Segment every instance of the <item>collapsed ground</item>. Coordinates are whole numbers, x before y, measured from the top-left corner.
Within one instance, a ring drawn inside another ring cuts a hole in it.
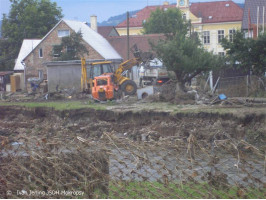
[[[165,167],[174,174],[173,165],[180,161],[172,161],[177,158],[182,160],[183,169],[188,169],[190,174],[192,173],[194,178],[201,177],[206,181],[209,176],[206,172],[210,169],[209,162],[200,163],[200,168],[205,170],[194,171],[188,167],[193,162],[188,159],[194,159],[198,162],[208,157],[210,152],[215,152],[215,162],[224,165],[233,170],[228,173],[222,169],[220,173],[213,175],[209,182],[215,185],[220,182],[226,185],[234,183],[236,177],[240,180],[241,188],[249,187],[249,183],[260,188],[266,183],[262,176],[263,166],[263,155],[265,155],[266,112],[263,104],[255,105],[251,107],[225,106],[180,106],[164,103],[121,103],[94,104],[83,102],[50,102],[51,107],[39,107],[38,103],[7,106],[1,106],[0,121],[0,136],[2,147],[26,143],[30,146],[45,142],[53,145],[59,141],[75,148],[81,146],[80,141],[89,143],[89,147],[103,145],[106,138],[112,146],[109,161],[109,175],[117,180],[131,180],[132,176],[136,180],[141,180],[139,173],[144,176],[143,171],[147,174],[152,173],[150,182],[161,180],[165,175]],[[143,162],[142,153],[156,161],[149,160],[144,167],[137,166],[139,162]],[[71,108],[72,104],[80,108],[55,110],[58,104],[65,105]],[[238,166],[238,152],[241,158],[239,162],[240,171],[235,171]],[[131,173],[132,168],[137,171],[138,176]],[[134,165],[137,155],[140,155],[136,166]],[[199,148],[206,149],[206,154],[202,153]],[[221,181],[221,178],[226,176],[230,178]],[[248,177],[244,172],[249,169]],[[184,174],[183,179],[189,181]],[[109,187],[109,194],[113,189]],[[227,148],[220,149],[221,145]],[[163,161],[162,165],[156,163]],[[250,168],[245,168],[247,163]],[[154,168],[160,171],[154,172]],[[165,196],[152,196],[156,197],[167,197]],[[202,179],[193,179],[199,181]]]
[[[119,104],[103,105],[102,110],[97,110],[93,109],[93,105],[88,108],[83,108],[71,110],[65,110],[57,111],[52,108],[38,107],[29,108],[21,106],[1,106],[0,123],[0,135],[15,141],[21,137],[34,136],[49,137],[49,135],[55,135],[59,137],[63,137],[67,134],[73,137],[80,136],[87,138],[99,139],[103,133],[114,133],[118,135],[124,135],[135,140],[143,135],[149,135],[149,138],[155,140],[171,136],[176,136],[185,139],[192,133],[196,138],[211,142],[214,136],[219,139],[224,139],[230,137],[241,140],[242,139],[252,144],[261,146],[265,141],[266,125],[266,108],[264,105],[240,108],[231,106],[227,107],[204,107],[184,106],[179,107],[166,104],[150,104],[145,103],[137,105],[133,104],[129,105],[125,104]]]

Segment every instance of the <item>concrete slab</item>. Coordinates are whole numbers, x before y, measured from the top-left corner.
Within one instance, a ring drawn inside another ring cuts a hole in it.
[[[138,100],[144,99],[146,97],[150,95],[153,95],[154,93],[154,87],[152,86],[147,86],[149,87],[142,88],[137,90],[137,94]]]

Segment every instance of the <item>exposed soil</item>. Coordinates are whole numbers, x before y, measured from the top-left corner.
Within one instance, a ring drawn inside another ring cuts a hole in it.
[[[128,137],[134,140],[155,140],[159,140],[171,136],[175,136],[185,140],[192,134],[199,140],[205,140],[211,143],[214,139],[219,140],[232,138],[242,140],[259,147],[263,147],[265,141],[266,125],[266,114],[249,113],[243,117],[238,117],[230,113],[221,114],[204,112],[192,113],[178,113],[174,114],[169,112],[155,111],[122,111],[85,109],[58,111],[51,108],[29,108],[14,106],[2,106],[0,116],[0,136],[4,136],[14,141],[18,140],[20,137],[35,136],[48,137],[51,135],[55,135],[59,137],[67,135],[73,137],[80,136],[84,138],[90,138],[96,140],[101,137],[103,133],[113,133],[119,136]]]
[[[71,163],[74,171],[83,174],[83,165],[88,166],[90,162],[87,157],[87,151],[100,146],[100,153],[108,145],[108,162],[104,160],[105,165],[101,165],[106,172],[101,173],[100,177],[109,176],[108,180],[129,181],[157,181],[162,180],[166,177],[171,181],[180,180],[180,175],[184,181],[195,181],[199,183],[206,181],[217,188],[224,187],[228,188],[233,185],[240,185],[247,188],[251,187],[265,188],[265,177],[263,176],[265,169],[264,157],[265,153],[266,113],[250,112],[242,116],[227,112],[223,114],[206,112],[171,112],[151,110],[130,110],[114,107],[109,110],[79,109],[58,111],[51,108],[31,108],[15,106],[0,106],[0,149],[3,156],[10,151],[9,146],[15,148],[21,144],[21,150],[18,155],[23,155],[25,148],[31,153],[33,147],[39,151],[39,146],[45,143],[48,150],[37,153],[46,153],[42,158],[57,156],[57,154],[50,155],[51,151],[57,150],[61,152],[68,150],[73,153],[80,152],[74,155],[67,161],[63,160],[57,165],[53,164],[50,170],[53,174],[54,167]],[[30,185],[32,181],[26,182],[22,181],[20,185],[16,184],[17,178],[13,178],[12,182],[20,191],[23,185]],[[13,172],[20,171],[21,164],[17,164],[17,168],[13,166]],[[38,160],[38,165],[47,167],[46,162]],[[87,142],[88,146],[83,146],[78,138]],[[82,161],[76,158],[83,153]],[[43,178],[42,172],[35,176]],[[63,174],[65,168],[59,168]],[[2,180],[9,180],[4,175]],[[44,179],[44,183],[52,178]],[[108,143],[103,142],[110,138]],[[73,180],[74,174],[69,180]],[[50,184],[56,185],[56,181]],[[76,167],[78,162],[80,167]],[[10,171],[10,167],[5,170]],[[89,163],[84,164],[85,160]]]

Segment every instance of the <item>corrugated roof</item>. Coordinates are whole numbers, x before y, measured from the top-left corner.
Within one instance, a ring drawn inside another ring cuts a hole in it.
[[[259,7],[259,24],[262,24],[263,22],[263,6],[266,8],[266,0],[245,0],[244,12],[242,24],[242,29],[248,30],[248,22],[249,24],[248,17],[248,11],[250,8],[250,14],[251,24],[257,24],[257,7]],[[266,14],[264,20],[266,24]],[[264,12],[266,13],[266,9]]]
[[[130,48],[135,44],[137,44],[138,48],[143,52],[150,52],[152,51],[149,41],[156,43],[157,42],[161,39],[163,39],[166,37],[162,34],[149,34],[147,35],[132,35],[129,40],[130,44],[129,43]],[[125,60],[127,60],[127,36],[116,36],[112,37],[109,37],[108,40],[110,43],[122,57]],[[132,52],[130,52],[130,59],[133,58],[134,58],[134,56]]]
[[[202,18],[202,23],[214,23],[227,22],[242,21],[243,11],[244,10],[237,5],[237,4],[232,1],[219,1],[215,2],[208,2],[196,3],[192,3],[190,7],[190,11],[196,16],[200,18]]]
[[[130,23],[130,27],[142,27],[143,23],[143,21],[148,19],[150,16],[151,12],[155,11],[157,8],[161,9],[174,8],[177,6],[175,5],[163,5],[159,6],[147,6],[143,9],[138,12],[130,18],[129,23]],[[116,28],[120,28],[127,27],[127,20],[125,20],[116,26],[118,27]]]
[[[68,26],[76,32],[81,31],[84,41],[86,42],[102,56],[103,58],[108,59],[121,59],[121,57],[116,51],[103,36],[93,30],[83,22],[67,20],[63,20]]]
[[[18,58],[17,57],[16,63],[14,67],[14,70],[24,70],[24,67],[21,62],[22,62],[25,57],[39,44],[41,40],[39,39],[24,39],[19,53]]]

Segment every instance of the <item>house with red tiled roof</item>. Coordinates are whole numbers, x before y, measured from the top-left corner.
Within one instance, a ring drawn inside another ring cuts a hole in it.
[[[160,39],[164,39],[165,36],[162,34],[149,34],[145,35],[131,35],[129,39],[129,48],[133,47],[136,44],[138,48],[139,49],[143,52],[152,52],[152,49],[150,43],[151,42],[156,44]],[[108,37],[107,39],[108,41],[112,46],[121,56],[123,60],[127,60],[133,58],[134,58],[134,56],[132,52],[130,50],[129,59],[127,56],[127,36],[116,36],[112,37]]]
[[[165,10],[169,8],[179,8],[183,14],[184,19],[191,20],[192,26],[192,31],[197,32],[205,48],[217,54],[224,55],[225,53],[220,43],[222,38],[227,37],[233,39],[233,35],[236,30],[241,30],[243,11],[244,10],[231,0],[217,1],[213,2],[189,3],[189,0],[177,0],[177,4],[174,5],[170,5],[164,1],[164,5],[156,6],[148,6],[138,12],[135,17],[130,18],[129,23],[130,31],[130,35],[142,34],[143,27],[142,25],[147,21],[150,16],[151,12],[156,10],[157,8]],[[127,21],[124,21],[116,27],[120,35],[126,35],[126,31]]]
[[[115,27],[113,26],[99,26],[97,31],[99,31],[97,32],[105,38],[116,36],[120,36],[119,35]]]
[[[159,8],[165,10],[169,8],[174,8],[177,6],[175,5],[169,5],[169,3],[165,2],[163,3],[165,4],[158,6],[147,6],[143,9],[138,12],[130,18],[129,22],[130,30],[130,35],[142,35],[143,25],[150,16],[152,12]],[[126,20],[118,24],[116,28],[120,36],[128,34],[127,33],[127,20]]]
[[[197,32],[205,48],[217,54],[224,55],[225,53],[220,43],[223,38],[227,37],[231,40],[233,40],[233,35],[236,30],[240,30],[241,28],[243,13],[243,9],[231,0],[225,1],[210,2],[198,3],[192,3],[189,9],[191,13],[199,19],[199,22],[192,22],[194,31]]]

